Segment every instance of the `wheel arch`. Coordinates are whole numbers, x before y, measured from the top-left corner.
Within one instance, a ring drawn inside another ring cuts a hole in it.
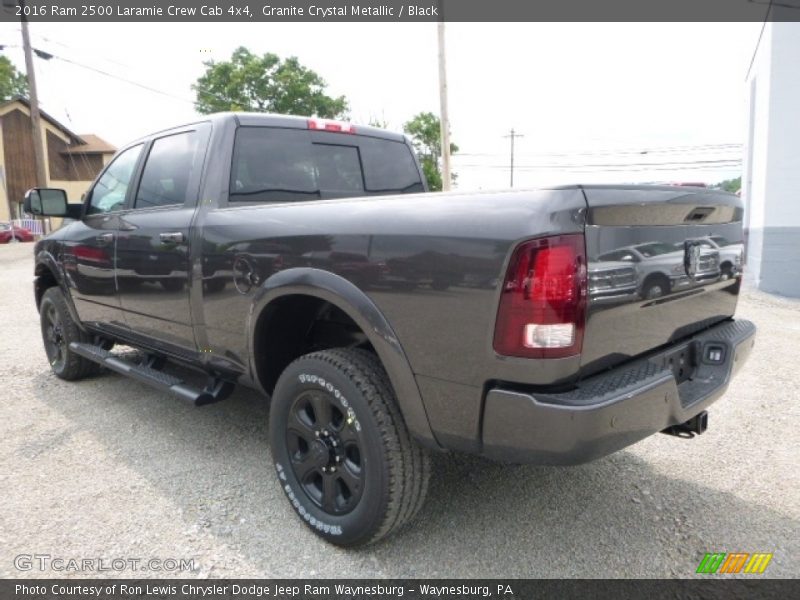
[[[259,372],[259,346],[262,336],[281,314],[277,309],[282,303],[303,299],[311,305],[315,303],[326,303],[338,309],[358,327],[374,350],[386,371],[395,392],[401,412],[412,435],[427,446],[438,448],[438,444],[431,428],[421,395],[408,359],[395,333],[385,316],[370,298],[360,289],[348,280],[330,272],[311,268],[295,268],[282,271],[272,276],[263,283],[253,299],[248,325],[248,348],[250,367],[253,378],[265,391],[269,391],[269,382],[262,381]]]
[[[47,289],[59,285],[67,298],[67,305],[74,314],[73,309],[62,280],[61,273],[56,260],[49,252],[42,251],[37,254],[35,261],[34,274],[35,278],[34,285],[35,300],[38,311],[42,297]]]

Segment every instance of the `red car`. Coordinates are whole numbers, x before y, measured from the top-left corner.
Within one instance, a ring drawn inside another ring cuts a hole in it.
[[[9,243],[15,239],[22,242],[30,242],[34,241],[34,236],[28,229],[9,224],[10,223],[0,223],[0,244]]]

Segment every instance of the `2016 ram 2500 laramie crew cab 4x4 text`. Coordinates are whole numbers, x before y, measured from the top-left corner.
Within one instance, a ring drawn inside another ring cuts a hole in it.
[[[599,458],[660,431],[689,437],[706,429],[707,409],[723,392],[753,346],[755,326],[733,318],[740,286],[739,274],[723,276],[718,251],[707,240],[721,237],[735,248],[742,243],[742,205],[736,196],[700,188],[629,186],[570,186],[529,191],[430,194],[407,138],[381,130],[313,119],[255,114],[223,114],[141,139],[122,149],[94,182],[81,205],[68,205],[63,190],[31,189],[25,200],[29,212],[75,219],[35,245],[35,294],[47,356],[57,376],[73,381],[105,367],[202,405],[224,399],[237,383],[270,395],[270,440],[279,482],[300,518],[320,536],[339,545],[360,545],[382,538],[411,519],[423,503],[429,475],[428,451],[435,449],[473,453],[504,461],[567,465]],[[208,385],[194,385],[163,369],[173,361],[202,372]],[[141,360],[111,352],[115,343],[139,349]],[[651,247],[658,260],[625,258]]]

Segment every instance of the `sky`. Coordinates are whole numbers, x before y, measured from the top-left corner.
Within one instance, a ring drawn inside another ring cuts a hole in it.
[[[745,81],[761,23],[678,24],[509,23],[505,24],[447,23],[446,30],[451,139],[461,148],[452,161],[459,189],[495,189],[509,186],[509,129],[524,135],[516,140],[514,187],[532,187],[564,183],[701,181],[713,183],[739,175],[746,126]],[[195,119],[191,85],[204,71],[203,60],[226,60],[237,47],[295,57],[326,79],[331,94],[348,97],[352,122],[363,123],[378,117],[396,131],[418,111],[439,111],[436,25],[432,23],[202,23],[74,24],[34,23],[30,25],[33,46],[61,58],[35,61],[41,107],[76,133],[95,133],[117,146],[154,131]],[[1,23],[0,45],[21,45],[19,24]],[[8,47],[4,52],[22,71],[25,65],[20,47]],[[113,78],[108,74],[145,86],[161,93]]]

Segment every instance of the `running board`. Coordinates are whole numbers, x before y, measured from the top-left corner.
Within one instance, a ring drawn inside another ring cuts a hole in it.
[[[202,406],[223,400],[228,397],[233,390],[235,384],[218,378],[210,377],[207,387],[201,390],[189,385],[183,380],[165,373],[158,369],[151,366],[135,363],[115,355],[100,347],[92,344],[72,342],[69,347],[75,353],[120,374],[125,375],[162,391],[172,393],[196,406]],[[157,364],[157,361],[150,361],[150,364]]]

